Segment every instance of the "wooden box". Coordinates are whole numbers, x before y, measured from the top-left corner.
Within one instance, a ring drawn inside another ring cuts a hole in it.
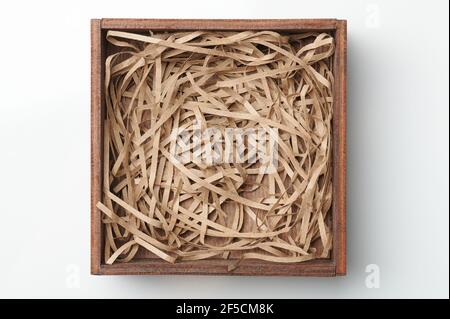
[[[147,19],[93,19],[91,23],[91,273],[96,275],[177,274],[226,275],[326,276],[346,275],[346,60],[347,40],[346,21],[333,19],[248,20],[169,20]],[[103,133],[105,113],[104,70],[106,56],[109,52],[105,34],[109,30],[134,31],[138,32],[147,30],[158,31],[229,30],[237,31],[256,30],[271,30],[282,32],[326,31],[334,36],[336,46],[333,61],[333,72],[335,76],[333,106],[332,133],[333,137],[332,152],[332,182],[333,196],[332,209],[333,248],[330,259],[318,259],[299,263],[285,264],[255,260],[244,260],[234,272],[227,271],[227,260],[217,258],[197,261],[187,261],[171,264],[157,258],[139,259],[126,263],[106,264],[103,255],[105,230],[101,220],[101,212],[96,206],[97,202],[102,200],[103,144]]]

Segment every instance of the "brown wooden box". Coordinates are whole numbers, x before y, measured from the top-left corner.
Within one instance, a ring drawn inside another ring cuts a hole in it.
[[[91,23],[91,273],[99,275],[140,274],[182,274],[225,275],[333,276],[346,274],[346,61],[347,37],[346,20],[326,19],[253,20],[195,20],[123,19],[93,19]],[[101,220],[101,213],[96,207],[96,203],[101,200],[103,161],[103,149],[104,89],[104,65],[107,47],[106,40],[106,30],[121,30],[136,31],[149,29],[160,31],[191,30],[275,30],[281,32],[316,31],[321,30],[333,33],[337,44],[334,56],[334,72],[335,76],[333,122],[333,202],[332,206],[333,248],[330,260],[315,260],[293,264],[281,264],[256,260],[246,260],[233,272],[227,272],[227,260],[219,259],[211,259],[171,264],[159,259],[143,259],[110,265],[105,264],[103,257],[103,244],[104,232]]]

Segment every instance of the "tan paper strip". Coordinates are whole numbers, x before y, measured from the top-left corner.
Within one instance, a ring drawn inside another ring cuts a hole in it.
[[[104,184],[103,201],[96,205],[104,215],[105,231],[105,263],[128,262],[135,258],[159,258],[170,263],[197,260],[224,258],[229,260],[228,270],[233,271],[246,259],[258,259],[264,262],[297,263],[317,258],[328,258],[332,247],[332,234],[330,210],[332,202],[331,159],[333,92],[333,68],[334,38],[326,33],[281,34],[271,31],[246,31],[238,32],[206,31],[140,34],[118,31],[108,31],[107,40],[118,49],[107,56],[105,63],[106,121],[104,127]],[[191,142],[197,138],[197,127],[203,132],[211,128],[222,134],[229,128],[238,132],[261,130],[268,135],[259,141],[239,134],[231,138],[224,135],[216,140],[224,157],[219,161],[213,161],[213,156],[220,155],[204,135],[199,141],[201,149]],[[279,156],[275,169],[269,171],[269,160],[251,161],[261,151]],[[181,131],[185,132],[184,141],[180,136]],[[180,159],[193,154],[187,161]]]

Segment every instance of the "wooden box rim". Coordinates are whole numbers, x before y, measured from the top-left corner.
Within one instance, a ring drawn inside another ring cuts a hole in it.
[[[347,21],[334,19],[223,19],[113,19],[91,19],[91,255],[91,274],[100,275],[155,275],[178,274],[223,275],[322,276],[346,275],[346,87],[347,65]],[[137,31],[146,29],[170,31],[185,30],[258,30],[297,31],[326,31],[334,33],[336,44],[334,59],[335,86],[334,91],[333,130],[333,200],[332,209],[333,237],[333,249],[330,260],[314,260],[302,263],[289,264],[275,263],[256,260],[245,260],[234,272],[227,272],[227,260],[208,260],[170,264],[162,260],[141,260],[110,265],[105,264],[103,260],[103,229],[101,221],[101,213],[96,207],[96,203],[101,200],[102,180],[102,156],[103,144],[102,140],[103,102],[105,46],[105,34],[107,30],[120,30]]]

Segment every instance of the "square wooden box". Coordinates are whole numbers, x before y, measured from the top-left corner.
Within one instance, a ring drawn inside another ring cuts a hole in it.
[[[346,20],[326,19],[255,20],[177,20],[141,19],[93,19],[91,23],[91,273],[95,275],[178,274],[227,275],[332,276],[346,275],[346,59],[347,39]],[[160,31],[201,30],[273,30],[281,32],[326,31],[334,35],[336,46],[334,57],[334,72],[335,78],[334,89],[333,132],[333,198],[332,211],[333,249],[330,260],[314,260],[301,263],[282,264],[257,260],[244,260],[234,272],[227,272],[227,260],[219,259],[211,259],[171,264],[159,259],[144,259],[134,260],[128,263],[106,264],[103,258],[104,236],[104,228],[101,221],[101,213],[96,207],[96,203],[102,199],[103,143],[103,121],[105,117],[104,94],[104,64],[108,49],[105,33],[109,30],[143,31],[147,30]]]

